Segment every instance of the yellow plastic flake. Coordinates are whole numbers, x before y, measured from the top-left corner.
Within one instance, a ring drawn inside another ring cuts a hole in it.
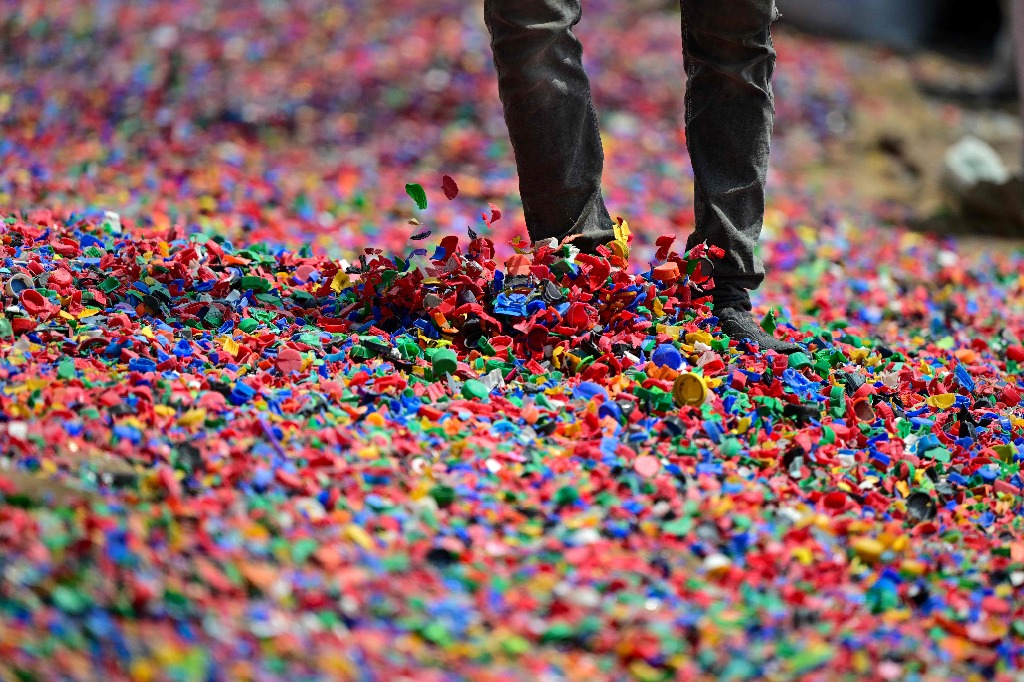
[[[908,497],[910,493],[909,487],[905,481],[898,481],[895,483],[895,487],[904,498]]]
[[[224,351],[234,358],[239,351],[239,345],[230,337],[223,337],[220,342]]]
[[[847,526],[848,534],[861,533],[869,531],[872,527],[872,524],[868,522],[860,520],[854,520]]]
[[[792,548],[791,553],[792,557],[805,566],[809,566],[813,561],[813,555],[810,549],[804,546]]]
[[[358,675],[357,670],[352,662],[347,659],[344,654],[336,651],[324,651],[318,655],[317,662],[317,667],[321,669],[332,679],[355,679]],[[240,678],[232,676],[235,680]]]
[[[632,677],[643,682],[653,682],[662,679],[662,674],[660,670],[652,667],[642,659],[636,659],[628,666]]]
[[[336,293],[340,293],[349,285],[350,281],[349,275],[340,269],[334,276],[331,283],[331,290]]]
[[[818,242],[820,239],[820,231],[807,225],[800,225],[797,229],[798,236],[804,244],[812,244]]]
[[[567,353],[565,358],[568,368],[575,372],[581,363],[582,362],[582,358],[572,353]]]
[[[860,559],[866,563],[872,564],[878,561],[885,549],[882,543],[875,538],[867,537],[859,537],[851,542],[851,547]]]
[[[923,563],[915,560],[905,559],[900,563],[900,571],[915,576],[919,576],[924,574],[926,567]]]
[[[366,530],[359,526],[354,524],[348,524],[343,531],[346,537],[368,551],[374,547],[372,538]]]
[[[930,396],[926,401],[927,405],[941,409],[947,409],[953,405],[957,394],[948,393]]]
[[[868,653],[863,650],[857,650],[852,652],[851,661],[851,669],[857,674],[865,678],[872,668],[872,661]]]
[[[639,523],[639,529],[646,537],[658,537],[661,533],[661,526],[653,521],[646,520]]]
[[[658,334],[667,334],[674,338],[678,338],[683,328],[682,327],[665,325],[660,324],[656,326],[656,330]]]
[[[693,332],[690,332],[686,334],[684,339],[686,343],[692,345],[698,342],[702,343],[705,345],[710,346],[712,342],[712,338],[709,333],[702,331],[697,331]]]
[[[174,416],[176,412],[174,408],[167,405],[157,404],[153,406],[154,413],[161,417],[167,417]]]
[[[851,361],[859,364],[864,362],[868,356],[870,352],[870,350],[866,348],[854,348],[849,351]]]
[[[415,501],[417,500],[424,499],[429,493],[432,486],[426,482],[424,482],[416,485],[411,489],[409,494],[410,498]],[[427,475],[429,475],[429,470],[427,470]]]
[[[205,409],[201,408],[197,408],[184,413],[177,419],[177,424],[181,426],[195,426],[202,423],[206,418],[207,413]]]
[[[631,234],[627,221],[623,220],[620,224],[616,224],[613,226],[613,230],[616,240],[626,241]]]

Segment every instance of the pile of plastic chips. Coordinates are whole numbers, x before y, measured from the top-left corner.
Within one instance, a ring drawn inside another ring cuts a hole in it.
[[[496,263],[490,240],[450,237],[401,257],[370,249],[352,263],[195,235],[187,239],[123,224],[116,215],[61,221],[43,212],[3,220],[3,316],[0,336],[3,579],[0,585],[4,665],[36,680],[109,671],[145,679],[237,679],[270,675],[417,676],[425,669],[476,678],[553,673],[570,679],[792,676],[825,671],[899,679],[918,671],[1008,670],[1017,664],[1024,627],[1016,591],[1024,581],[1024,541],[1020,536],[1022,434],[1021,257],[967,266],[937,244],[900,232],[898,256],[882,272],[872,272],[879,235],[827,227],[829,241],[864,261],[831,266],[808,229],[788,229],[791,286],[807,313],[798,329],[769,311],[761,324],[804,348],[787,358],[722,335],[703,299],[717,253],[701,247],[680,256],[664,238],[656,262],[634,275],[611,249],[596,257],[541,245]],[[629,227],[619,224],[620,247],[629,241]]]
[[[527,242],[479,4],[305,0],[52,3],[0,2],[0,342],[0,679],[265,680],[474,680],[1013,679],[1024,655],[1024,530],[1021,526],[1024,444],[1024,253],[998,248],[982,251],[906,232],[835,197],[814,194],[813,170],[863,108],[849,85],[850,65],[842,48],[778,33],[777,116],[762,253],[770,276],[755,308],[763,328],[802,347],[784,357],[722,334],[705,300],[719,252],[675,249],[693,223],[688,164],[679,118],[683,97],[678,18],[613,0],[589,0],[579,30],[605,126],[606,196],[619,220],[617,240],[598,256]]]

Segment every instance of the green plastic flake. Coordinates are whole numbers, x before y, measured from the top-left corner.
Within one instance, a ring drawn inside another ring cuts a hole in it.
[[[242,290],[251,290],[255,292],[268,292],[273,288],[273,284],[268,280],[262,277],[256,276],[242,276],[237,283],[238,287]]]
[[[121,281],[114,277],[108,277],[98,285],[98,288],[105,293],[111,293],[121,286]]]
[[[411,183],[405,185],[406,193],[416,202],[418,209],[423,210],[428,206],[426,194],[421,184]]]

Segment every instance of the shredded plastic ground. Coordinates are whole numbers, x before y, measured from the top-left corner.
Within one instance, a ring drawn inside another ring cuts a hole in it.
[[[527,242],[513,195],[516,186],[476,6],[305,1],[248,7],[186,2],[160,8],[121,2],[59,8],[25,2],[5,29],[14,55],[0,70],[0,511],[0,675],[21,680],[91,679],[182,680],[1013,679],[1024,651],[1020,459],[1024,458],[1024,253],[962,249],[805,191],[794,156],[821,153],[848,107],[844,64],[836,48],[796,38],[780,41],[778,170],[773,177],[762,252],[771,277],[754,310],[764,329],[803,348],[786,357],[722,335],[703,296],[713,284],[714,249],[681,250],[693,214],[682,197],[688,167],[675,115],[682,80],[655,77],[671,68],[651,55],[677,48],[678,26],[595,1],[587,7],[596,90],[610,106],[607,182],[620,242],[598,257]]]

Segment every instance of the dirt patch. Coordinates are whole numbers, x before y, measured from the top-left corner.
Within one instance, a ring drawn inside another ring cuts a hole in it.
[[[960,215],[956,204],[941,182],[944,154],[951,145],[970,133],[991,145],[1010,169],[1019,169],[1024,142],[1015,106],[972,109],[928,98],[921,93],[914,79],[941,80],[945,82],[978,82],[983,76],[983,68],[962,64],[933,53],[925,53],[909,59],[872,47],[847,43],[847,55],[853,71],[857,105],[851,117],[849,131],[842,143],[829,146],[820,176],[828,196],[848,196],[860,205],[892,203],[918,228],[950,234],[977,235],[983,244],[997,236],[1024,245],[1024,234],[1001,232],[985,221]]]

